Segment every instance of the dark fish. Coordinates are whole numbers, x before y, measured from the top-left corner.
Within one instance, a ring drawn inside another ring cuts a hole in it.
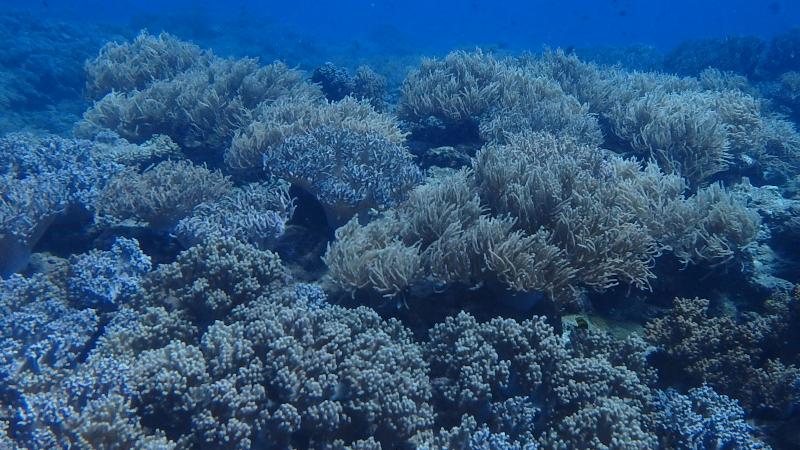
[[[769,3],[769,8],[772,14],[776,15],[780,13],[781,11],[781,6],[780,2],[776,1],[772,1],[774,2]]]
[[[625,10],[619,10],[618,15],[621,17],[626,17],[627,15],[627,11]]]

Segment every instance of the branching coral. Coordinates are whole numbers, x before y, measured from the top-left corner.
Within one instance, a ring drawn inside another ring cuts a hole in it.
[[[115,322],[95,352],[130,360],[134,403],[145,421],[185,445],[217,445],[232,448],[284,445],[318,447],[337,438],[347,443],[371,437],[381,442],[398,442],[431,425],[430,386],[420,349],[412,342],[410,333],[396,321],[385,321],[365,307],[353,310],[307,302],[305,295],[312,291],[293,288],[277,257],[229,238],[210,240],[183,253],[175,263],[157,269],[145,284],[145,294],[136,301],[137,309],[121,321]],[[174,335],[170,338],[157,323],[170,314],[156,304],[171,309],[198,331],[188,333],[173,325]]]
[[[4,175],[0,179],[0,256],[0,276],[7,276],[23,268],[27,263],[34,246],[57,216],[63,212],[66,206],[60,184],[44,179],[36,179],[20,180]]]
[[[710,312],[708,299],[676,299],[671,314],[648,323],[646,338],[658,347],[666,359],[666,363],[678,368],[683,377],[693,385],[708,384],[723,393],[741,401],[745,408],[756,414],[768,417],[790,414],[797,397],[797,386],[795,382],[800,376],[800,370],[794,364],[798,363],[796,352],[792,351],[787,355],[776,354],[773,349],[781,348],[772,343],[788,339],[795,333],[792,329],[798,318],[797,297],[782,296],[766,304],[767,313],[763,315],[746,314],[739,320],[733,317],[715,315]]]
[[[435,404],[442,413],[439,418],[442,423],[462,423],[458,428],[441,432],[433,436],[421,434],[416,438],[429,448],[448,448],[446,442],[471,441],[479,436],[517,443],[518,448],[538,442],[543,448],[572,448],[591,442],[593,448],[653,448],[658,444],[648,416],[653,409],[649,400],[651,388],[644,382],[650,377],[645,371],[643,380],[621,360],[610,362],[607,355],[588,345],[574,346],[569,340],[560,338],[540,317],[521,322],[497,318],[480,324],[471,316],[463,312],[435,326],[430,332],[430,340],[426,347],[426,358],[430,361]],[[611,344],[610,353],[618,355],[624,346]],[[640,364],[634,356],[630,361]]]
[[[201,51],[195,47],[167,35],[157,37],[141,34],[132,44],[113,44],[103,49],[99,57],[87,65],[90,93],[97,95],[106,93],[84,116],[84,120],[76,126],[76,134],[90,137],[105,129],[109,129],[134,142],[142,142],[158,134],[166,135],[185,148],[221,152],[226,148],[236,130],[249,122],[256,107],[262,102],[274,100],[285,95],[306,95],[320,97],[319,89],[303,80],[302,74],[279,63],[261,67],[255,59],[223,59]]]
[[[210,238],[180,254],[176,262],[161,266],[145,280],[142,296],[137,301],[143,305],[165,306],[183,311],[191,317],[194,324],[208,324],[214,321],[223,319],[235,306],[251,300],[263,294],[267,295],[272,284],[279,286],[286,281],[287,275],[282,267],[278,256],[268,251],[262,251],[228,236],[211,236]]]
[[[6,441],[34,448],[72,446],[95,448],[119,444],[135,447],[162,448],[205,446],[242,449],[257,447],[356,448],[408,447],[441,449],[462,446],[500,445],[504,448],[573,448],[587,442],[598,448],[644,448],[713,439],[723,442],[756,443],[736,404],[708,390],[691,394],[690,407],[673,393],[655,391],[653,371],[646,362],[647,348],[636,336],[620,341],[598,332],[577,328],[560,335],[540,316],[525,321],[497,318],[482,323],[463,312],[433,327],[426,342],[418,342],[398,320],[385,320],[366,307],[348,309],[319,302],[319,287],[293,283],[275,255],[228,237],[207,240],[180,254],[177,261],[147,274],[141,286],[101,330],[94,310],[73,309],[64,276],[13,277],[2,285],[0,333],[3,362],[0,395],[16,412],[6,430]],[[688,429],[684,418],[702,417],[702,430]],[[73,320],[86,316],[90,331]],[[46,340],[29,339],[46,332]],[[40,345],[44,342],[58,342],[57,347]]]
[[[181,41],[175,37],[166,33],[155,36],[142,31],[133,41],[124,43],[110,42],[103,47],[96,58],[86,62],[85,68],[88,81],[86,91],[91,98],[98,99],[113,91],[125,92],[144,88],[155,81],[171,78],[211,55],[201,51],[196,45]]]
[[[685,185],[679,177],[661,174],[653,165],[643,168],[638,164],[596,149],[546,135],[520,135],[511,137],[508,145],[488,145],[477,155],[472,172],[462,172],[417,188],[406,202],[391,213],[362,227],[353,222],[339,230],[325,258],[334,281],[349,292],[367,289],[387,297],[408,293],[412,287],[432,283],[440,288],[457,283],[468,286],[495,285],[517,292],[544,292],[565,307],[578,289],[585,287],[601,291],[622,283],[642,289],[649,288],[654,262],[663,251],[670,249],[685,262],[722,262],[732,257],[734,252],[754,238],[758,218],[716,186],[688,198],[684,196]],[[687,219],[706,214],[693,223]]]
[[[129,367],[119,359],[86,357],[102,330],[105,319],[101,310],[86,308],[86,304],[102,306],[105,311],[112,309],[95,298],[110,294],[91,291],[90,281],[79,278],[85,274],[87,258],[98,265],[94,270],[105,275],[112,271],[116,273],[132,273],[143,268],[122,258],[113,261],[110,253],[94,252],[78,258],[75,264],[65,264],[46,274],[42,273],[28,278],[16,275],[0,283],[0,368],[0,395],[3,415],[11,420],[8,434],[14,448],[98,448],[113,445],[172,448],[162,436],[148,434],[142,426],[130,402],[131,392],[128,388]],[[127,281],[123,295],[138,292],[138,282],[132,277],[126,280],[105,280],[118,286]],[[116,251],[138,251],[134,241],[123,241],[117,245]]]
[[[285,231],[286,223],[292,216],[294,209],[293,199],[289,196],[287,184],[281,183],[254,183],[240,188],[236,188],[229,194],[218,200],[200,204],[195,208],[190,216],[181,220],[176,227],[176,234],[183,245],[187,247],[202,242],[215,235],[234,237],[262,249],[270,247]]]
[[[98,217],[102,222],[115,223],[130,219],[146,223],[157,229],[170,230],[182,219],[190,215],[193,209],[200,204],[220,199],[231,192],[233,183],[219,172],[213,172],[201,166],[197,166],[185,161],[165,161],[142,173],[127,169],[109,181],[98,197],[97,202]]]
[[[392,143],[382,135],[374,132],[361,133],[343,128],[322,126],[300,136],[289,138],[272,151],[264,154],[264,168],[268,173],[287,179],[296,185],[313,194],[325,209],[330,224],[339,224],[356,214],[371,209],[384,209],[395,205],[404,199],[407,192],[421,180],[421,173],[411,160],[411,155],[401,146]]]
[[[602,138],[595,118],[589,114],[588,109],[573,97],[564,93],[557,83],[530,70],[523,65],[508,61],[499,61],[490,55],[477,51],[473,53],[453,52],[442,60],[424,60],[420,68],[408,76],[403,86],[401,102],[398,107],[398,114],[418,128],[436,129],[441,126],[440,134],[446,135],[450,132],[461,135],[462,140],[470,127],[479,129],[480,137],[485,141],[504,141],[506,135],[527,131],[540,131],[564,136],[588,144],[599,144]]]
[[[736,401],[715,392],[710,387],[704,386],[699,388],[691,389],[686,396],[673,390],[655,393],[659,410],[656,414],[658,430],[670,440],[686,448],[725,447],[747,449],[765,449],[764,444],[753,438],[753,427],[745,421],[745,412]]]
[[[89,307],[97,309],[119,308],[119,303],[129,299],[139,291],[142,278],[152,268],[150,258],[139,249],[138,242],[134,239],[119,238],[113,245],[110,250],[105,252],[96,250],[71,258],[69,274],[67,281],[70,297],[73,303],[80,307]]]
[[[242,172],[262,167],[268,174],[283,178],[311,193],[321,202],[332,224],[338,224],[355,214],[373,208],[389,207],[403,199],[407,191],[420,180],[421,176],[404,145],[405,136],[392,116],[376,112],[368,103],[348,97],[338,102],[320,102],[312,98],[306,97],[275,102],[263,107],[257,120],[237,134],[225,156],[228,165]]]
[[[540,318],[521,322],[497,318],[481,324],[465,312],[433,327],[425,352],[430,363],[435,404],[440,412],[439,421],[458,425],[435,433],[419,433],[414,441],[420,448],[484,448],[481,443],[497,444],[504,448],[547,448],[569,449],[588,445],[592,448],[611,449],[618,448],[645,449],[679,444],[704,446],[717,443],[745,448],[763,448],[763,444],[755,439],[753,428],[744,421],[744,412],[735,401],[718,394],[708,387],[691,391],[688,397],[669,391],[654,390],[655,376],[647,361],[647,346],[635,336],[619,341],[601,333],[577,329],[559,337]]]
[[[351,76],[346,69],[337,67],[329,61],[315,69],[311,77],[312,81],[320,84],[327,99],[331,101],[338,101],[348,96],[358,99],[368,100],[377,111],[385,108],[384,99],[386,87],[386,79],[376,73],[366,65],[358,68],[355,75]]]
[[[31,250],[53,221],[70,210],[92,210],[94,201],[98,193],[111,177],[121,170],[120,166],[99,153],[92,142],[67,139],[54,136],[13,133],[0,139],[0,227],[0,275],[7,275],[21,269],[27,262]]]

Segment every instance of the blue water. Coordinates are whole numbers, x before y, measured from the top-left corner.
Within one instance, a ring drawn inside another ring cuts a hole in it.
[[[573,449],[791,449],[800,448],[800,21],[800,1],[378,1],[0,0],[0,450],[9,449]]]
[[[769,38],[795,27],[800,16],[800,5],[791,1],[690,1],[686,0],[641,2],[620,0],[557,2],[543,0],[494,2],[481,0],[424,2],[390,1],[321,1],[301,0],[293,2],[232,1],[223,3],[214,1],[125,1],[111,2],[83,0],[69,1],[46,0],[42,1],[5,0],[3,4],[47,17],[58,17],[88,23],[107,21],[123,25],[140,16],[187,18],[205,26],[213,26],[230,21],[261,22],[266,26],[274,21],[310,39],[345,46],[359,40],[376,40],[383,36],[428,51],[448,51],[454,47],[503,46],[518,50],[537,49],[543,45],[555,47],[645,44],[666,50],[686,40],[734,35],[752,35]]]

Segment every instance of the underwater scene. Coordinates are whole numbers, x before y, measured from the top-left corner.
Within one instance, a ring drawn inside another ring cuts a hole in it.
[[[0,0],[0,400],[0,449],[475,449],[800,449],[800,2],[785,0],[410,1]]]

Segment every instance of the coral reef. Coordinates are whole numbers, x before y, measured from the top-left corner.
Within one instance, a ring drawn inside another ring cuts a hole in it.
[[[74,118],[74,137],[12,132],[0,141],[0,448],[514,449],[797,448],[800,405],[800,252],[800,135],[797,131],[797,31],[766,39],[743,37],[688,42],[662,57],[653,47],[558,49],[525,55],[498,42],[494,54],[477,49],[424,60],[392,30],[376,30],[329,59],[314,43],[241,13],[232,33],[181,17],[139,18],[177,33],[132,33],[121,24],[108,45],[91,42],[108,31],[62,26],[48,19],[0,14],[0,35],[15,44],[0,52],[1,129],[52,127],[63,133]],[[297,54],[299,59],[271,62],[275,54]],[[42,109],[65,108],[59,119]]]

